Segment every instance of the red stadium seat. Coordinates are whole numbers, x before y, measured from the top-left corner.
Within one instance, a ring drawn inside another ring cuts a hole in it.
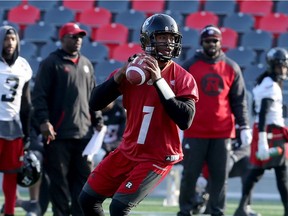
[[[97,7],[95,8],[90,8],[86,10],[83,11],[79,16],[79,22],[88,26],[95,27],[97,28],[103,25],[105,25],[111,23],[112,15],[112,13],[108,10],[104,8]]]
[[[143,53],[143,51],[140,44],[132,43],[124,43],[126,44],[122,44],[114,48],[111,58],[117,61],[124,62],[126,62],[129,57],[137,53]]]
[[[144,12],[149,16],[155,13],[160,13],[164,11],[165,7],[165,0],[131,0],[131,9],[132,9]]]
[[[201,30],[207,25],[213,25],[218,26],[219,19],[217,15],[212,12],[199,11],[199,12],[192,13],[187,16],[185,22],[185,26],[199,30]]]
[[[110,23],[112,24],[107,24],[100,27],[99,27],[94,36],[92,36],[92,40],[106,44],[109,48],[110,52],[109,53],[110,58],[111,58],[113,51],[114,48],[120,44],[122,44],[127,43],[129,34],[129,29],[125,26],[123,24],[115,23]]]
[[[222,33],[222,49],[225,51],[229,49],[236,48],[238,44],[238,33],[234,30],[230,28],[221,27],[220,29]]]
[[[286,14],[280,13],[272,13],[260,18],[259,23],[259,29],[273,33],[275,37],[278,37],[278,35],[287,31],[288,24],[288,17]]]
[[[257,29],[258,28],[259,20],[260,18],[269,14],[272,13],[273,7],[273,2],[269,0],[263,1],[257,0],[259,1],[239,1],[239,12],[250,14],[254,16],[255,18],[255,26],[253,26]]]
[[[112,20],[112,14],[108,9],[99,7],[95,7],[97,8],[91,8],[83,11],[79,16],[79,23],[81,23],[85,25],[90,26],[92,29],[91,37],[93,38],[93,35],[95,35],[98,28],[104,25],[110,24]]]
[[[7,19],[9,22],[16,23],[19,25],[22,30],[28,25],[36,23],[40,18],[40,9],[34,6],[26,4],[22,4],[11,9],[8,13],[8,17]]]

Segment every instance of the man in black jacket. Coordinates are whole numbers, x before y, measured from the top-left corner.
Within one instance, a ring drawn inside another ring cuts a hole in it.
[[[67,23],[59,30],[59,37],[61,41],[62,48],[53,52],[45,59],[40,64],[36,78],[32,102],[35,107],[35,117],[40,125],[40,130],[45,140],[45,167],[50,180],[50,196],[54,215],[61,216],[68,215],[81,216],[82,212],[77,201],[78,196],[92,168],[90,163],[88,163],[86,156],[82,156],[83,151],[92,136],[94,128],[100,127],[102,123],[101,112],[96,113],[90,112],[88,103],[92,89],[95,85],[94,72],[91,62],[84,56],[80,52],[82,43],[82,39],[87,33],[74,23]]]

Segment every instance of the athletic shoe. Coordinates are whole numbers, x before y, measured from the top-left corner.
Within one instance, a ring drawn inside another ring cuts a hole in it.
[[[250,215],[246,212],[248,211],[245,211],[243,207],[241,209],[240,207],[238,208],[237,209],[233,216],[248,216]]]
[[[252,209],[250,205],[249,206],[248,204],[247,209],[248,216],[263,216],[261,214],[256,212]]]
[[[38,202],[24,201],[22,201],[22,205],[21,207],[27,212],[25,216],[41,216],[41,210],[40,206]]]

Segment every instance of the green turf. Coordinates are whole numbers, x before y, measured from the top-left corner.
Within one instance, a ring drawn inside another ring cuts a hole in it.
[[[143,201],[140,205],[133,209],[131,216],[176,216],[177,210],[178,212],[178,207],[165,207],[162,205],[163,199],[159,198],[148,198]],[[253,202],[253,209],[264,216],[283,216],[283,208],[280,201],[261,201],[257,200]],[[227,210],[225,215],[229,216],[233,214],[238,204],[236,200],[227,201]],[[20,208],[16,208],[16,212],[15,216],[25,216],[25,212]],[[108,211],[108,206],[111,200],[106,200],[104,203],[104,208],[107,216],[109,216]],[[46,216],[52,216],[51,207],[45,215]],[[3,196],[1,196],[1,202],[3,202]]]

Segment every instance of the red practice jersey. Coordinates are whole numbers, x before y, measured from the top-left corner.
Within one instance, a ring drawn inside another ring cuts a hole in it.
[[[173,120],[169,117],[164,108],[156,89],[152,84],[151,80],[139,86],[130,84],[126,79],[121,84],[119,89],[123,95],[123,105],[127,112],[127,123],[122,142],[119,147],[125,156],[132,160],[139,161],[156,161],[166,163],[175,163],[182,160],[183,156],[180,138],[179,135],[179,129]],[[162,76],[173,91],[176,97],[190,98],[196,101],[198,100],[198,91],[196,83],[192,75],[190,74],[180,66],[171,60],[166,67],[161,71]]]

